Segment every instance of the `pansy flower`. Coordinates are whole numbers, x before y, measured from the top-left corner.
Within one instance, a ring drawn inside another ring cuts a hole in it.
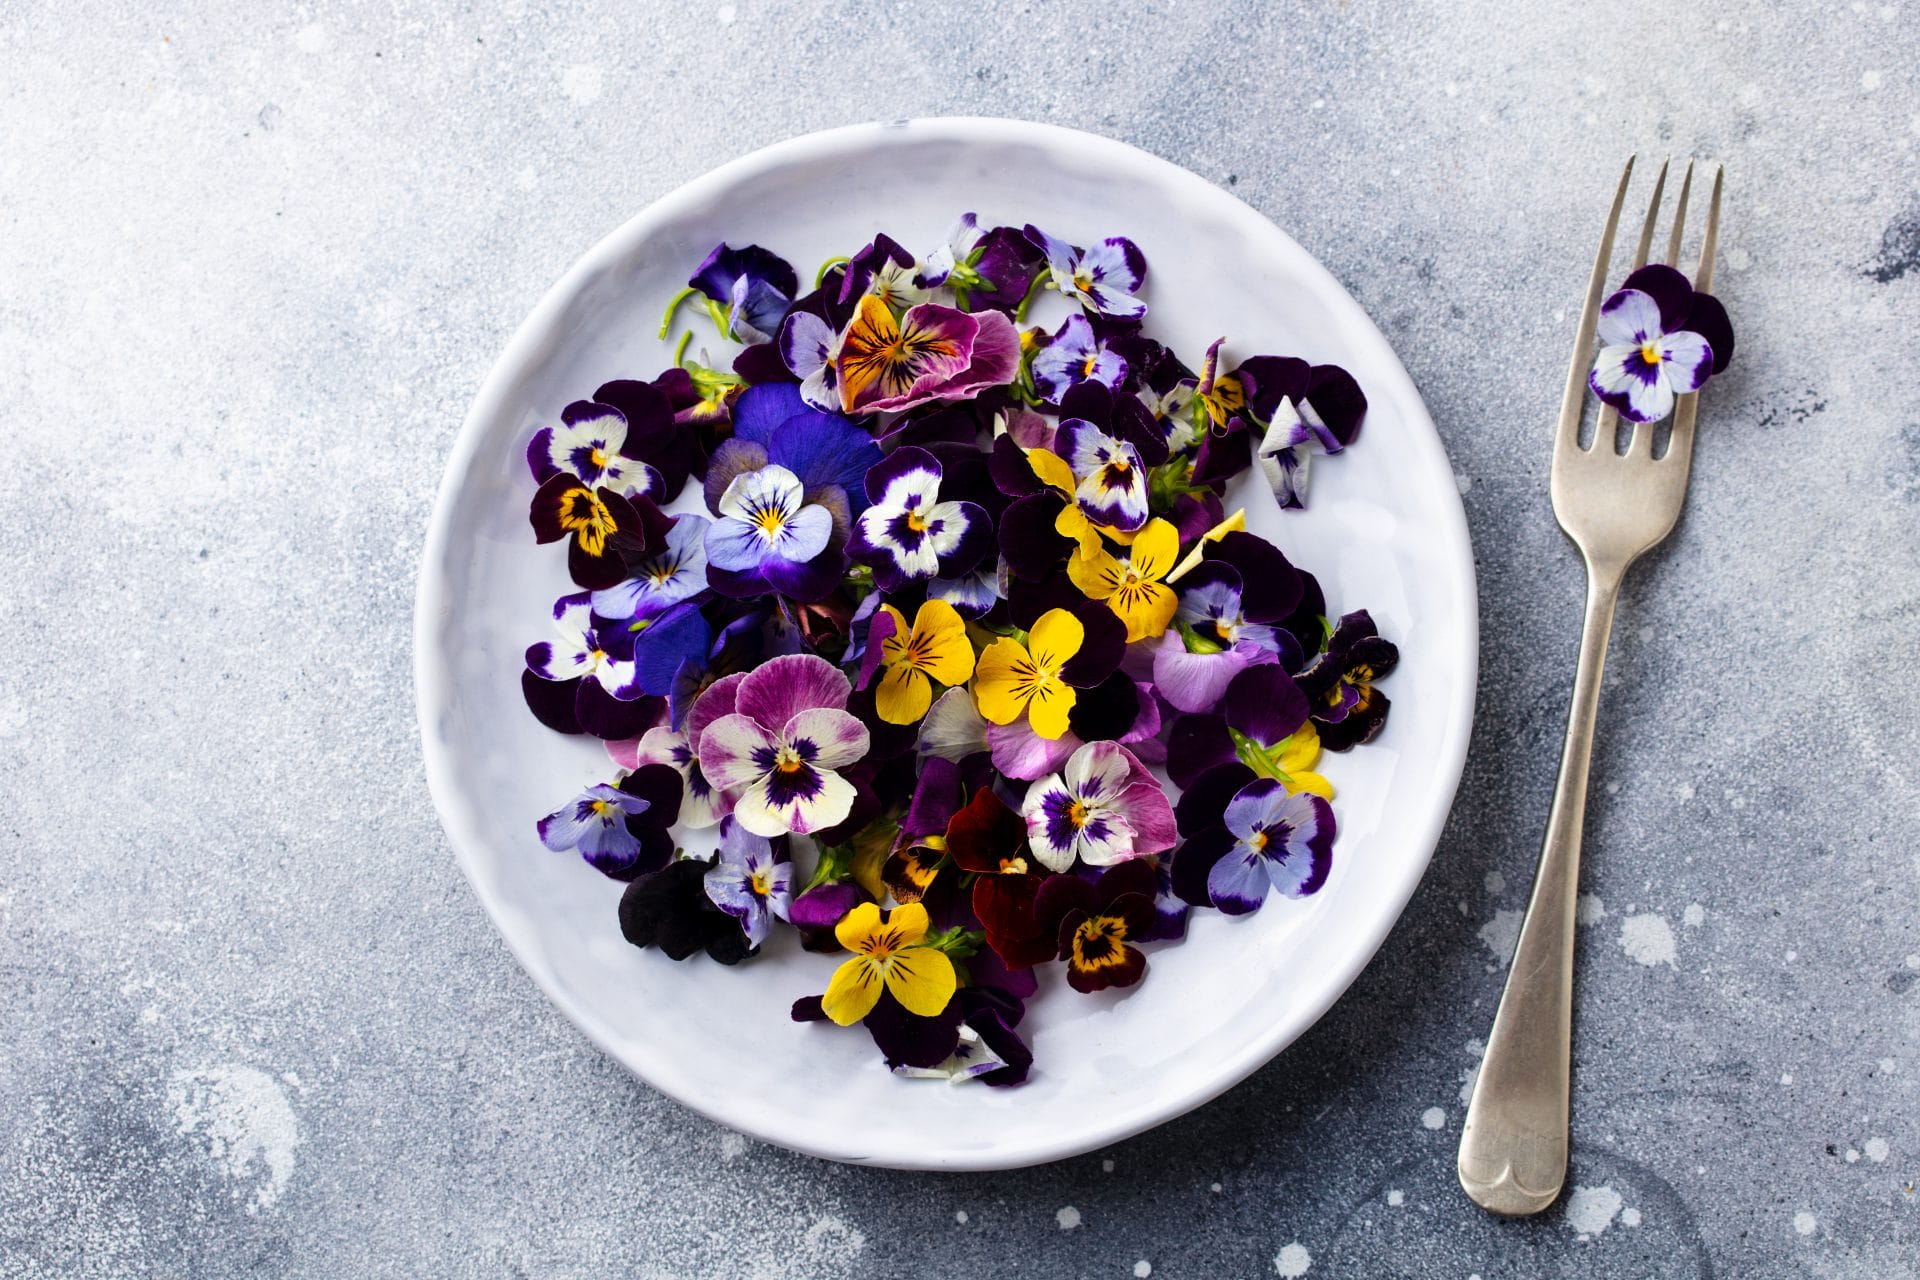
[[[723,823],[716,861],[703,877],[706,894],[716,906],[739,921],[750,945],[758,948],[765,941],[772,919],[786,921],[791,901],[793,863],[778,857],[769,839],[748,832],[729,818]]]
[[[1010,384],[1019,366],[1019,338],[1007,316],[994,310],[973,314],[930,303],[915,305],[898,318],[884,300],[869,293],[861,298],[850,325],[840,339],[835,361],[842,408],[849,413],[899,411],[934,400],[967,400],[990,387]]]
[[[632,866],[642,856],[641,840],[627,829],[626,817],[644,814],[650,806],[645,798],[623,792],[613,784],[594,784],[559,809],[538,821],[537,830],[543,845],[557,852],[576,851],[593,867],[614,875]]]
[[[1301,361],[1257,356],[1242,366],[1242,375],[1248,382],[1255,412],[1266,418],[1268,426],[1256,449],[1256,457],[1281,509],[1302,509],[1312,454],[1336,455],[1353,442],[1366,412],[1367,400],[1352,376],[1336,365],[1306,366]]]
[[[944,287],[964,287],[966,277],[956,278],[956,271],[964,272],[967,259],[983,237],[976,213],[969,211],[961,215],[941,245],[930,251],[914,278],[914,283],[923,290],[932,290]]]
[[[705,877],[710,863],[696,858],[682,858],[632,882],[622,896],[618,913],[622,934],[630,944],[642,948],[657,947],[672,960],[681,961],[702,950],[716,962],[733,966],[754,952],[738,920],[717,907],[706,894]]]
[[[631,576],[619,584],[592,593],[593,612],[605,618],[623,620],[652,617],[704,590],[707,585],[705,540],[710,524],[704,517],[688,514],[678,516],[659,547],[629,566]]]
[[[765,343],[777,333],[799,286],[793,267],[777,255],[755,244],[735,249],[722,242],[708,255],[690,279],[688,284],[725,310],[725,336],[744,343]]]
[[[643,694],[633,663],[631,639],[621,626],[608,627],[597,624],[588,593],[582,592],[560,597],[551,610],[558,639],[535,643],[526,650],[527,669],[544,680],[556,682],[590,678],[615,698],[628,701]]]
[[[883,920],[878,905],[866,902],[849,911],[834,928],[841,947],[854,954],[835,971],[821,1000],[824,1013],[838,1025],[848,1026],[872,1013],[884,990],[908,1012],[926,1018],[945,1010],[958,986],[957,974],[947,953],[926,943],[930,923],[926,907],[917,903],[898,906]]]
[[[1106,866],[1170,848],[1178,838],[1173,811],[1157,778],[1125,747],[1113,741],[1095,741],[1078,748],[1060,773],[1048,775],[1029,786],[1022,808],[1032,852],[1039,862],[1055,872],[1065,872],[1078,861],[1089,866]]]
[[[848,551],[856,560],[874,567],[876,583],[885,591],[897,591],[911,580],[940,576],[949,578],[971,572],[993,544],[993,530],[985,509],[972,502],[940,499],[944,468],[932,453],[909,445],[898,449],[868,472],[865,483],[870,505],[858,516]]]
[[[822,505],[833,518],[835,535],[843,539],[851,534],[851,520],[868,504],[864,484],[866,473],[884,458],[880,447],[866,431],[842,415],[809,407],[792,384],[765,384],[749,389],[734,406],[734,435],[716,448],[704,478],[704,495],[709,509],[718,514],[718,502],[736,476],[774,464],[785,468],[801,480],[806,503]]]
[[[738,673],[718,678],[692,702],[682,729],[667,724],[650,729],[638,741],[633,756],[633,765],[660,764],[672,767],[682,776],[685,794],[679,820],[690,829],[712,828],[732,811],[733,798],[706,778],[697,749],[707,726],[735,710],[738,686],[746,675]]]
[[[624,414],[611,405],[578,400],[564,408],[560,427],[542,427],[532,436],[526,453],[529,467],[536,482],[543,483],[561,473],[572,475],[588,488],[606,487],[622,494],[640,494],[663,501],[665,482],[659,470],[622,452],[628,438],[628,422]]]
[[[846,676],[824,659],[808,653],[777,657],[748,673],[735,689],[736,710],[710,723],[700,737],[698,754],[704,774],[713,785],[735,793],[734,816],[750,832],[757,835],[804,834],[838,824],[849,816],[855,796],[855,786],[836,771],[865,757],[870,740],[867,728],[845,709],[852,688]]]
[[[918,725],[927,714],[933,699],[933,685],[960,686],[974,675],[975,657],[962,617],[943,600],[929,599],[920,606],[910,627],[899,609],[889,604],[881,606],[881,614],[888,620],[887,633],[879,642],[878,664],[882,672],[876,691],[875,706],[880,718],[892,724]]]
[[[1128,643],[1162,635],[1175,615],[1179,603],[1174,591],[1162,582],[1179,558],[1179,537],[1171,523],[1156,517],[1146,523],[1133,541],[1124,560],[1109,552],[1096,541],[1082,544],[1069,559],[1068,572],[1073,584],[1091,599],[1103,600],[1126,625]]]
[[[795,473],[780,465],[771,465],[735,476],[718,500],[719,518],[708,528],[704,543],[708,564],[796,598],[819,598],[832,588],[839,571],[829,563],[822,572],[821,558],[833,536],[833,518],[824,506],[806,502],[804,487]]]
[[[1299,664],[1299,647],[1291,635],[1273,626],[1249,621],[1238,572],[1231,565],[1218,560],[1202,562],[1181,581],[1174,626],[1166,632],[1154,654],[1153,675],[1155,689],[1179,712],[1198,713],[1214,711],[1233,678],[1252,664],[1278,661],[1296,668]]]
[[[1030,224],[1025,229],[1026,237],[1045,254],[1049,276],[1049,286],[1097,314],[1120,320],[1138,320],[1146,316],[1146,304],[1134,296],[1144,280],[1147,268],[1144,256],[1130,240],[1113,236],[1082,250],[1050,236]]]
[[[1138,860],[1107,868],[1095,882],[1067,874],[1052,876],[1041,886],[1035,910],[1044,917],[1058,920],[1056,936],[1059,958],[1066,962],[1069,987],[1084,993],[1134,986],[1144,975],[1147,957],[1131,943],[1149,938],[1157,928],[1155,870],[1149,862]]]
[[[1148,476],[1138,451],[1131,442],[1110,435],[1083,419],[1066,419],[1058,427],[1053,451],[1067,463],[1076,481],[1074,496],[1081,511],[1094,523],[1126,532],[1138,530],[1149,517]]]
[[[1361,610],[1342,616],[1324,651],[1301,671],[1297,683],[1309,701],[1310,713],[1324,748],[1342,752],[1376,737],[1384,725],[1390,706],[1388,698],[1375,688],[1375,682],[1391,672],[1400,658],[1396,645],[1380,636],[1368,612]]]
[[[1084,315],[1070,315],[1044,348],[1035,354],[1031,366],[1035,391],[1046,401],[1057,404],[1071,387],[1092,381],[1110,388],[1118,388],[1127,378],[1128,366],[1125,360],[1098,337]]]
[[[900,283],[913,290],[912,276],[917,262],[914,255],[892,238],[882,233],[843,264],[838,270],[836,298],[841,315],[849,314],[862,296],[873,296],[888,304],[896,311],[924,299],[924,295],[908,298],[897,290]],[[827,283],[834,283],[834,278],[830,276]]]
[[[1733,352],[1733,332],[1722,305],[1710,295],[1695,291],[1685,275],[1671,266],[1656,264],[1637,269],[1601,307],[1597,328],[1602,347],[1588,381],[1597,397],[1632,423],[1657,422],[1671,412],[1676,395],[1694,392],[1712,375],[1724,370]]]
[[[592,590],[610,587],[626,579],[627,558],[643,556],[656,539],[663,537],[670,520],[643,494],[631,500],[607,486],[591,487],[572,474],[561,470],[542,483],[532,499],[529,516],[539,544],[569,539],[568,569],[576,585]]]
[[[1331,800],[1333,785],[1314,770],[1321,752],[1318,733],[1309,719],[1307,698],[1292,677],[1276,664],[1250,666],[1232,679],[1220,704],[1224,714],[1195,714],[1178,717],[1170,728],[1167,769],[1176,784],[1190,791],[1205,772],[1223,765],[1243,765],[1259,776],[1277,779],[1294,792],[1306,791]]]
[[[977,660],[973,689],[980,713],[995,725],[1005,725],[1024,717],[1041,738],[1056,739],[1067,731],[1069,714],[1076,700],[1076,690],[1065,682],[1061,673],[1067,662],[1078,653],[1086,636],[1082,622],[1066,609],[1054,609],[1041,616],[1028,632],[1025,643],[1010,637],[997,637]]]
[[[1229,914],[1238,915],[1257,911],[1272,888],[1294,899],[1309,896],[1321,889],[1329,873],[1336,826],[1330,805],[1318,795],[1290,792],[1278,780],[1262,777],[1246,782],[1224,808],[1219,824],[1202,828],[1190,836],[1174,857],[1174,889],[1189,901],[1206,902]]]
[[[657,382],[614,380],[597,387],[592,400],[616,409],[626,421],[623,453],[658,471],[664,484],[659,493],[649,489],[647,494],[663,505],[676,499],[690,475],[703,471],[707,454],[701,424],[680,419],[677,412],[698,400],[690,373],[676,366],[665,371]]]

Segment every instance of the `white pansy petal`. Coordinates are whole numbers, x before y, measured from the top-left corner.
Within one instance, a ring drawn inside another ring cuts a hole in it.
[[[922,754],[933,755],[957,762],[972,754],[988,749],[987,722],[979,713],[970,690],[957,686],[948,690],[936,699],[921,723],[918,736],[918,749]]]
[[[795,562],[807,562],[824,552],[832,536],[832,517],[825,507],[814,504],[799,507],[782,529],[776,544],[776,550],[783,559]]]
[[[702,734],[697,750],[702,769],[709,782],[716,787],[727,790],[743,787],[766,774],[772,767],[778,743],[751,717],[735,713],[721,717],[708,726]]]
[[[1077,750],[1069,760],[1063,772],[1065,786],[1083,802],[1112,804],[1130,781],[1132,766],[1123,750],[1117,743],[1103,740],[1089,743]]]
[[[1681,331],[1666,336],[1661,344],[1663,370],[1668,386],[1677,393],[1687,393],[1697,390],[1711,374],[1714,356],[1705,338],[1699,334],[1689,331]]]
[[[1603,345],[1639,345],[1663,332],[1659,305],[1649,294],[1637,289],[1622,289],[1607,299],[1600,310],[1597,326],[1598,336]]]
[[[1600,399],[1631,421],[1641,423],[1658,421],[1672,409],[1674,395],[1659,367],[1646,365],[1639,346],[1623,346],[1604,347],[1589,378],[1590,387]]]
[[[1085,823],[1079,830],[1076,843],[1078,856],[1089,866],[1108,866],[1130,859],[1134,854],[1134,827],[1113,808],[1101,806],[1090,810]]]
[[[769,542],[756,526],[745,520],[729,517],[715,521],[706,534],[705,551],[708,562],[715,567],[732,571],[751,571],[759,568],[767,554]]]
[[[823,706],[801,711],[788,722],[783,733],[785,740],[799,749],[804,743],[812,746],[811,762],[818,768],[833,769],[854,763],[864,757],[868,751],[870,738],[868,729],[858,718],[843,710]]]

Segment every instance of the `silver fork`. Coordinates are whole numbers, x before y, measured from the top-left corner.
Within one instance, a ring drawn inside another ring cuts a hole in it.
[[[1606,292],[1614,238],[1634,166],[1630,157],[1619,182],[1588,286],[1554,443],[1550,489],[1558,522],[1584,555],[1588,576],[1587,601],[1566,739],[1537,877],[1466,1117],[1456,1168],[1468,1196],[1485,1209],[1504,1215],[1533,1214],[1549,1206],[1562,1190],[1568,1161],[1570,1049],[1575,915],[1580,852],[1597,706],[1610,631],[1623,575],[1636,558],[1669,536],[1682,510],[1690,469],[1698,393],[1678,396],[1667,450],[1653,457],[1654,423],[1635,427],[1627,454],[1616,455],[1617,412],[1602,406],[1590,448],[1579,443],[1599,309]],[[1716,170],[1694,285],[1710,290],[1720,220],[1723,172]],[[1647,264],[1669,165],[1662,163],[1639,239],[1633,267]],[[1679,193],[1665,261],[1678,263],[1694,167],[1690,162]]]

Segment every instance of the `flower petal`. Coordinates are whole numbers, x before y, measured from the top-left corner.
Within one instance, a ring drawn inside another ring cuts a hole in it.
[[[1638,346],[1664,333],[1659,303],[1650,295],[1638,289],[1627,288],[1617,291],[1606,300],[1599,313],[1597,324],[1598,338],[1604,346],[1623,345]]]
[[[736,713],[720,717],[706,727],[699,738],[698,755],[703,773],[713,786],[726,790],[742,788],[763,777],[772,766],[772,759],[779,745],[774,736],[753,717]]]
[[[868,957],[856,955],[843,962],[834,973],[822,998],[822,1007],[828,1018],[840,1026],[849,1026],[860,1021],[873,1009],[887,985],[880,964]],[[874,904],[866,903],[847,918],[865,908],[871,908]]]
[[[825,659],[813,654],[788,654],[769,660],[745,675],[735,690],[736,710],[776,732],[802,711],[816,707],[845,708],[852,689],[847,676]]]
[[[818,707],[800,711],[787,722],[781,736],[798,749],[812,748],[807,760],[816,768],[835,769],[854,763],[866,755],[870,745],[870,731],[857,717],[840,708]]]

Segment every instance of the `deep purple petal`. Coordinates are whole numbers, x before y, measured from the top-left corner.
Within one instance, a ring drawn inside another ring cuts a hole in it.
[[[1228,687],[1224,703],[1226,720],[1230,727],[1263,746],[1272,747],[1306,724],[1309,708],[1307,700],[1292,678],[1276,664],[1264,664],[1247,669],[1235,678]]]
[[[1621,285],[1621,289],[1637,289],[1652,298],[1658,306],[1663,332],[1670,333],[1685,328],[1694,303],[1694,290],[1688,277],[1673,266],[1662,264],[1650,264],[1633,271]]]

